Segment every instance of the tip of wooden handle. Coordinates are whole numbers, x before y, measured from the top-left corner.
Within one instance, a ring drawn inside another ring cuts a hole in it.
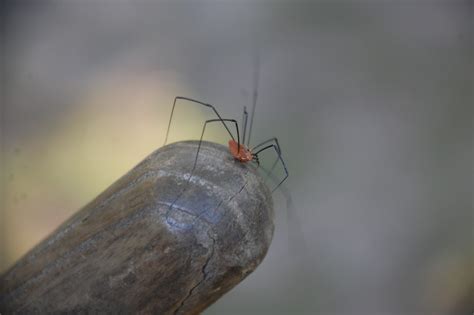
[[[25,312],[96,311],[100,312],[137,311],[165,314],[195,314],[201,311],[246,277],[261,262],[269,247],[274,230],[272,196],[254,167],[236,161],[224,146],[207,142],[202,143],[196,166],[193,171],[198,141],[172,143],[155,151],[75,215],[29,253],[1,278],[0,312]]]

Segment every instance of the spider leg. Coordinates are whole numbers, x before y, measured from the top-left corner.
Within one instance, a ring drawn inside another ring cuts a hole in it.
[[[281,148],[279,144],[278,139],[275,137],[273,137],[258,144],[254,147],[251,149],[253,150],[271,142],[274,141],[279,153],[281,154]],[[279,160],[279,159],[278,155],[277,157],[273,163],[271,168],[270,169],[270,173],[273,171]]]
[[[193,167],[191,174],[191,177],[194,171],[196,166],[201,145],[206,128],[207,124],[209,123],[216,122],[220,122],[224,123],[225,121],[234,123],[235,124],[238,142],[238,146],[240,149],[240,140],[238,124],[236,120],[232,119],[225,119],[219,118],[221,119],[214,119],[206,120],[204,124],[200,139],[198,146],[198,148]]]
[[[237,137],[239,146],[240,146],[240,139],[238,125],[237,121],[233,119],[224,119],[220,118],[218,119],[214,119],[206,120],[203,126],[203,127],[197,150],[196,155],[194,162],[193,167],[186,181],[188,183],[190,182],[191,178],[192,178],[197,165],[198,158],[206,127],[208,123],[218,122],[222,122],[225,125],[224,123],[225,121],[234,123],[236,128]],[[187,187],[185,187],[178,195],[171,204],[168,209],[166,215],[166,216],[168,222],[169,215],[173,207],[185,192]]]
[[[277,186],[272,189],[272,193],[277,189],[278,189],[283,182],[288,178],[289,174],[285,163],[283,159],[280,151],[278,147],[274,144],[269,144],[271,145],[268,145],[254,153],[257,157],[258,155],[258,154],[268,149],[269,149],[273,148],[278,156],[278,160],[280,160],[284,169],[285,173],[285,177],[277,184]],[[274,167],[273,165],[272,169],[273,171],[273,167]]]
[[[259,168],[260,164],[259,157],[257,155],[253,154],[252,153],[253,161],[255,161],[257,164]]]
[[[248,135],[247,146],[248,147],[250,146],[250,142],[253,124],[258,96],[259,77],[260,73],[260,56],[258,52],[258,50],[255,56],[254,75],[254,85],[252,103],[252,112],[250,122]]]
[[[277,138],[275,137],[273,137],[258,144],[251,149],[253,151],[258,148],[263,146],[270,142],[274,141],[276,146],[279,153],[281,153],[281,149]]]
[[[246,107],[247,106],[244,106],[243,111],[242,124],[241,124],[243,136],[242,139],[242,144],[244,144],[245,146],[246,134],[248,118],[248,113]]]
[[[235,140],[235,139],[226,123],[225,122],[217,111],[213,105],[204,103],[187,97],[180,96],[176,96],[174,100],[170,117],[169,121],[165,138],[164,145],[166,145],[167,144],[170,128],[172,121],[176,104],[178,100],[183,100],[198,104],[212,109],[212,110],[216,115],[222,123],[233,140]]]

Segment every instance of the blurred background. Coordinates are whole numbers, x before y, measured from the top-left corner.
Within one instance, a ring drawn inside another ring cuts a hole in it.
[[[260,84],[252,143],[274,136],[279,138],[290,173],[284,190],[292,195],[293,206],[287,209],[287,194],[275,193],[276,228],[273,243],[262,265],[242,283],[207,310],[204,314],[471,314],[474,308],[473,162],[473,4],[468,1],[232,1],[19,1],[2,3],[2,41],[0,271],[4,271],[56,227],[158,147],[162,146],[173,99],[177,95],[188,96],[216,105],[224,117],[240,119],[243,105],[251,106],[255,48],[260,50]],[[189,105],[178,114],[170,141],[198,138],[205,113]],[[223,137],[223,130],[215,130],[208,139]]]

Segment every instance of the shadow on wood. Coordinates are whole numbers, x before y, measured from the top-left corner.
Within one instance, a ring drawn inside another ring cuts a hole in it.
[[[203,143],[195,172],[190,178],[198,141],[173,143],[154,152],[66,222],[28,253],[0,278],[0,313],[5,314],[13,312],[31,313],[40,312],[136,312],[162,314],[196,314],[200,312],[245,278],[261,262],[269,247],[274,230],[272,196],[253,166],[236,162],[225,147],[211,143]]]

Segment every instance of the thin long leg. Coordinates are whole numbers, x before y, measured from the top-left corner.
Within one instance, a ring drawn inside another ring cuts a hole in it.
[[[166,145],[168,138],[171,124],[174,113],[175,107],[178,100],[185,100],[191,102],[196,103],[201,105],[212,109],[222,123],[233,140],[235,140],[235,139],[230,130],[222,118],[213,105],[204,103],[190,98],[181,96],[177,96],[174,100],[172,109],[166,134],[164,145]]]
[[[250,123],[248,137],[247,143],[247,147],[251,146],[250,145],[250,142],[253,124],[255,114],[255,110],[258,97],[259,74],[260,70],[260,60],[258,50],[255,57],[254,72],[254,86],[253,95],[252,110]]]
[[[272,193],[273,192],[280,187],[281,184],[288,178],[289,174],[285,163],[281,155],[281,153],[280,151],[275,144],[272,144],[268,145],[254,153],[254,155],[258,157],[258,154],[268,149],[273,148],[278,156],[278,158],[281,162],[283,166],[285,173],[285,177],[280,181],[276,187],[272,189]]]
[[[201,145],[206,128],[206,127],[208,123],[217,122],[222,122],[224,123],[225,121],[234,123],[235,124],[238,142],[238,146],[240,149],[240,140],[238,124],[236,120],[232,119],[225,119],[219,118],[221,119],[214,119],[206,120],[204,124],[200,139],[198,146],[198,148],[195,159],[193,167],[191,174],[194,172],[196,166]]]
[[[240,145],[240,140],[238,124],[236,120],[232,119],[225,119],[219,118],[221,119],[214,119],[206,120],[203,126],[203,128],[199,142],[197,151],[192,170],[191,171],[187,180],[188,184],[194,174],[195,169],[197,165],[198,158],[200,150],[207,124],[209,123],[216,122],[220,122],[224,123],[225,121],[234,123],[235,124],[238,142],[239,147]],[[179,200],[186,190],[186,188],[184,188],[179,194],[169,207],[166,216],[167,220],[172,209],[176,202]]]
[[[257,163],[258,167],[260,166],[260,161],[258,156],[254,154],[252,154],[253,158],[253,161]]]
[[[281,149],[277,138],[275,137],[268,139],[253,147],[251,150],[254,151],[258,148],[263,146],[270,142],[274,141],[278,150],[278,151],[281,155]]]
[[[245,145],[246,136],[246,132],[248,119],[248,113],[245,105],[243,111],[242,125],[241,125],[243,130],[241,131],[243,132],[242,143],[243,144]]]
[[[281,148],[279,144],[278,140],[276,137],[272,137],[274,138],[271,138],[262,142],[251,149],[253,151],[258,148],[264,146],[264,145],[273,141],[275,142],[277,148],[279,153],[281,154]],[[270,169],[270,173],[273,172],[274,169],[279,160],[278,155],[277,157],[273,163],[271,168]]]
[[[279,191],[283,196],[286,201],[286,207],[285,211],[287,220],[286,220],[288,231],[288,241],[289,247],[288,254],[293,254],[296,258],[296,262],[299,268],[303,269],[307,275],[310,271],[310,266],[314,261],[311,259],[307,259],[304,254],[308,252],[308,247],[307,240],[305,239],[302,227],[301,218],[300,218],[293,202],[291,193],[288,188],[284,186],[280,186]],[[272,177],[270,171],[261,166],[262,171],[268,176]]]
[[[274,141],[278,151],[281,155],[281,147],[280,147],[278,139],[275,137],[273,137],[269,139],[264,141],[259,144],[258,144],[251,149],[251,151],[255,151],[258,148],[264,146],[264,145],[273,141]],[[279,159],[278,156],[277,157],[270,170],[270,172],[273,171],[274,168]]]

